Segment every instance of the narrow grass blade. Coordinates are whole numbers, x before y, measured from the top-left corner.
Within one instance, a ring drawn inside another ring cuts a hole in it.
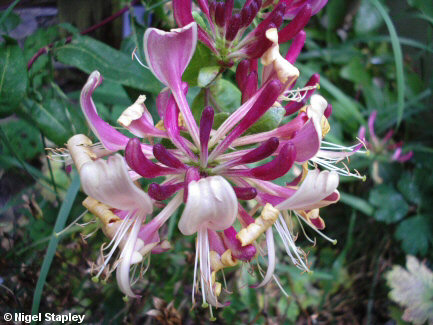
[[[19,2],[21,0],[15,0],[2,14],[0,18],[0,24],[1,26],[3,22],[14,8]]]
[[[358,197],[345,193],[340,192],[340,201],[365,214],[368,216],[372,216],[374,212],[374,207],[372,206],[366,201]]]
[[[32,310],[31,311],[33,315],[37,314],[39,309],[41,298],[48,273],[55,254],[58,243],[60,239],[54,234],[61,231],[64,227],[80,187],[80,180],[78,175],[75,175],[69,188],[67,192],[64,200],[59,211],[50,241],[47,250],[45,257],[43,261],[40,273],[36,286],[33,298]]]
[[[398,104],[397,109],[397,126],[400,124],[403,116],[404,109],[405,85],[404,78],[403,59],[401,47],[397,33],[393,24],[388,14],[382,4],[377,0],[371,0],[372,3],[376,8],[383,18],[388,29],[391,39],[391,43],[393,50],[396,68],[397,90],[397,100]]]

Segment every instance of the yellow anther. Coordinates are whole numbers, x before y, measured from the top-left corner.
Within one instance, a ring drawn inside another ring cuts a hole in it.
[[[321,123],[322,133],[322,137],[325,137],[326,135],[330,130],[330,126],[329,122],[325,116],[322,116]]]
[[[98,217],[102,224],[102,229],[105,235],[110,238],[113,238],[122,220],[111,211],[110,207],[98,201],[91,197],[87,197],[83,202],[83,206],[87,208],[91,213]]]
[[[133,105],[130,106],[124,110],[118,119],[117,122],[124,127],[128,127],[133,121],[139,119],[143,115],[145,111],[144,104],[146,97],[145,95],[140,95]]]
[[[230,249],[227,249],[223,254],[221,257],[221,261],[225,268],[226,267],[231,267],[236,265],[237,264],[237,260],[233,258],[232,253]]]
[[[265,67],[273,63],[273,69],[275,70],[280,81],[284,84],[290,79],[291,80],[290,85],[299,77],[299,70],[282,56],[281,56],[279,47],[278,38],[278,30],[275,28],[269,28],[265,34],[267,39],[271,41],[274,44],[261,56],[261,62]]]
[[[179,114],[178,119],[178,123],[179,127],[186,127],[186,123],[182,114]],[[156,128],[160,130],[164,131],[166,130],[164,124],[163,120],[162,119],[155,125],[155,129]]]
[[[220,255],[216,252],[211,250],[209,254],[210,258],[211,269],[215,272],[219,271],[219,270],[224,268],[224,265],[222,264]]]
[[[165,129],[163,120],[161,120],[155,125],[155,129],[156,128],[163,131],[167,130]]]
[[[93,160],[91,159],[96,159],[97,157],[91,149],[92,142],[88,137],[82,134],[78,134],[70,138],[67,143],[67,147],[77,169],[79,171],[84,164]]]
[[[222,286],[220,282],[217,282],[213,285],[215,285],[214,292],[217,297],[221,294]]]
[[[275,209],[272,205],[268,203],[264,207],[260,216],[256,219],[254,223],[250,224],[247,228],[243,228],[235,237],[241,242],[242,246],[245,246],[252,243],[262,234],[270,227],[274,224],[277,219],[279,215],[279,210]]]
[[[301,182],[305,179],[307,175],[309,170],[308,167],[308,162],[306,162],[302,164],[302,173]]]
[[[178,123],[179,127],[186,127],[186,123],[182,114],[180,113],[178,117]]]

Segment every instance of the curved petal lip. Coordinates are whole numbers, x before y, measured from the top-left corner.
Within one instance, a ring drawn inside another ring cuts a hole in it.
[[[162,83],[171,88],[175,83],[179,82],[182,75],[189,63],[195,51],[197,40],[197,23],[192,22],[181,28],[173,29],[169,32],[162,31],[155,28],[151,28],[147,29],[144,35],[144,53],[149,67],[153,73]]]
[[[213,176],[190,182],[188,186],[188,199],[186,203],[184,211],[180,219],[178,226],[181,232],[185,235],[191,235],[195,233],[203,227],[213,230],[223,230],[231,226],[234,222],[237,216],[238,206],[236,194],[230,184],[222,176]]]

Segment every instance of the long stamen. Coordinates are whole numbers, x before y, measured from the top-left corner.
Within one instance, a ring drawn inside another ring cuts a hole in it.
[[[77,222],[87,214],[88,210],[86,209],[86,210],[70,224],[61,231],[56,233],[55,234],[56,237],[58,237],[65,233],[65,232],[71,228],[75,225],[77,225]]]
[[[309,227],[312,229],[325,239],[332,243],[334,245],[338,244],[336,239],[332,239],[327,236],[321,232],[321,231],[314,227]],[[297,216],[298,217],[302,219],[305,223],[309,225],[309,222],[301,215],[296,212],[295,213]]]
[[[137,46],[133,51],[132,54],[132,60],[136,59],[140,65],[146,69],[150,70],[148,69],[151,69],[141,61],[136,53],[137,49],[138,50]]]

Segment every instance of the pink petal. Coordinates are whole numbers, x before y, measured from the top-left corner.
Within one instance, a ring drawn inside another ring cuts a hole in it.
[[[147,29],[144,35],[144,50],[149,67],[153,73],[162,83],[170,88],[186,123],[187,128],[195,144],[199,146],[198,128],[182,90],[182,75],[189,63],[195,51],[197,40],[197,24],[193,22],[184,27],[167,32],[152,28]]]
[[[118,131],[99,117],[96,108],[92,99],[92,95],[95,89],[102,83],[103,79],[98,71],[91,72],[91,74],[82,90],[80,98],[81,107],[88,123],[93,132],[106,148],[111,151],[123,150],[128,142],[129,138]]]

